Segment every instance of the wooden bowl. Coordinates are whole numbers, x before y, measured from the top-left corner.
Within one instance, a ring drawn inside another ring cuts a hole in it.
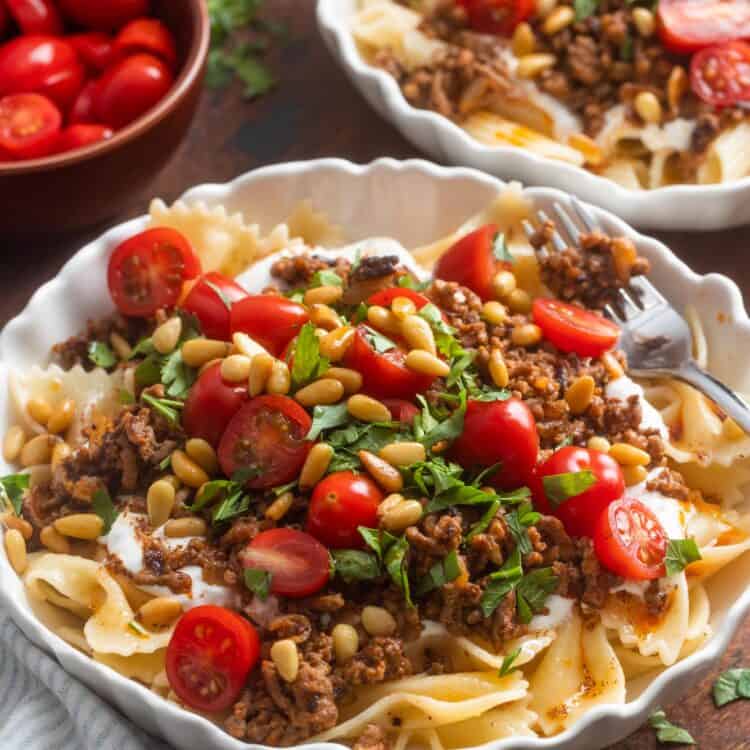
[[[194,116],[201,91],[210,41],[210,23],[205,0],[153,0],[153,11],[174,33],[181,56],[180,69],[172,89],[154,108],[106,141],[76,151],[39,159],[0,165],[0,247],[13,240],[67,233],[94,226],[116,215],[125,203],[130,201],[145,188],[171,157],[185,135]]]

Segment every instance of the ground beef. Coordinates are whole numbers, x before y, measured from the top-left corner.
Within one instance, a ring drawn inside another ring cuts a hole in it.
[[[376,637],[359,650],[352,658],[340,671],[340,675],[347,686],[354,686],[379,683],[400,678],[412,674],[412,664],[404,653],[404,645],[402,639],[390,637]]]
[[[360,736],[353,745],[353,750],[389,750],[389,745],[385,731],[375,724],[368,724]]]
[[[296,288],[308,285],[316,272],[324,270],[331,270],[337,273],[343,280],[347,279],[352,264],[345,258],[330,260],[311,253],[304,253],[288,257],[284,257],[274,262],[271,267],[271,276],[283,282],[291,288]]]
[[[396,271],[399,264],[399,260],[398,256],[392,255],[375,255],[363,257],[350,273],[349,279],[350,283],[369,281],[375,279],[381,279],[385,277],[391,277]]]
[[[688,501],[691,491],[680,473],[671,469],[665,467],[652,479],[647,482],[646,489],[672,497],[680,501]]]

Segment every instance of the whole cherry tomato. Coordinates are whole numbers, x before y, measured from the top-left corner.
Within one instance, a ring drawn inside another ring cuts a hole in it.
[[[510,36],[518,25],[533,14],[535,7],[534,0],[459,0],[460,4],[465,8],[468,14],[470,24],[473,29],[482,33],[506,36]]]
[[[11,15],[19,26],[23,34],[40,34],[61,35],[64,31],[62,19],[54,4],[49,0],[4,0]]]
[[[455,282],[472,290],[484,301],[492,297],[492,281],[497,264],[493,251],[493,243],[498,230],[494,224],[484,226],[460,239],[439,258],[434,273],[435,278]]]
[[[97,80],[91,80],[84,85],[74,102],[69,112],[68,119],[69,124],[88,123],[94,123],[96,119],[94,111],[94,104],[97,88]]]
[[[125,56],[140,52],[148,53],[160,58],[174,69],[177,64],[177,49],[174,37],[169,29],[159,19],[149,18],[139,18],[130,22],[121,29],[115,38],[114,45],[115,50],[118,55]]]
[[[128,22],[136,18],[149,15],[149,0],[56,0],[65,15],[79,25],[91,29],[103,31],[112,31],[121,27]]]
[[[67,36],[67,40],[74,48],[80,59],[88,69],[97,72],[101,72],[115,61],[114,47],[112,37],[102,32],[84,32]]]
[[[658,0],[658,32],[664,46],[673,53],[687,54],[709,46],[733,40],[750,38],[750,5],[744,0]]]
[[[61,113],[50,99],[38,94],[17,94],[0,98],[0,153],[5,159],[17,160],[38,158],[51,154],[55,149],[61,127],[62,119]]]
[[[275,295],[251,295],[233,304],[230,316],[232,333],[241,332],[245,333],[276,357],[282,354],[290,342],[299,332],[302,327],[309,319],[306,309],[301,305],[287,298]]]
[[[112,129],[102,125],[92,124],[73,124],[64,129],[59,136],[55,148],[55,152],[64,152],[79,149],[110,138],[115,134]]]
[[[703,49],[695,54],[691,60],[690,71],[691,88],[699,98],[714,106],[723,107],[750,100],[750,45],[742,41],[731,41]]]
[[[183,309],[195,315],[199,320],[203,334],[208,338],[228,341],[231,337],[230,322],[230,310],[234,304],[248,296],[247,291],[232,280],[216,272],[210,272],[201,277],[192,288],[181,305]]]

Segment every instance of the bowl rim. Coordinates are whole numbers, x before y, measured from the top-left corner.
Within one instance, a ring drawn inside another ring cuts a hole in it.
[[[211,32],[211,27],[206,0],[188,0],[185,12],[190,14],[195,31],[190,48],[181,67],[180,72],[168,93],[153,107],[126,127],[116,131],[111,138],[82,148],[45,157],[16,162],[0,163],[0,177],[8,177],[21,174],[31,174],[68,167],[94,158],[109,151],[113,151],[138,138],[156,124],[171,114],[187,94],[201,74],[208,56]]]

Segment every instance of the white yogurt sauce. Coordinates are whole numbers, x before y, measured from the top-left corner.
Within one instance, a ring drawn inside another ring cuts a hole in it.
[[[573,610],[574,600],[553,594],[547,597],[544,605],[549,613],[536,615],[532,618],[528,626],[530,631],[538,631],[556,628],[570,618]]]
[[[625,404],[630,396],[637,396],[641,406],[642,413],[641,428],[658,430],[664,439],[668,437],[668,430],[659,412],[646,400],[643,388],[629,377],[623,375],[608,383],[605,390],[606,396],[617,400]]]
[[[627,496],[637,499],[650,509],[661,523],[670,539],[685,539],[688,516],[688,512],[682,504],[674,498],[666,496],[659,492],[649,490],[645,487],[651,480],[659,476],[663,469],[657,468],[649,473],[645,481],[627,488]]]
[[[622,583],[610,590],[611,593],[624,592],[638,598],[643,599],[647,588],[652,582],[648,580],[643,581],[625,580]]]

